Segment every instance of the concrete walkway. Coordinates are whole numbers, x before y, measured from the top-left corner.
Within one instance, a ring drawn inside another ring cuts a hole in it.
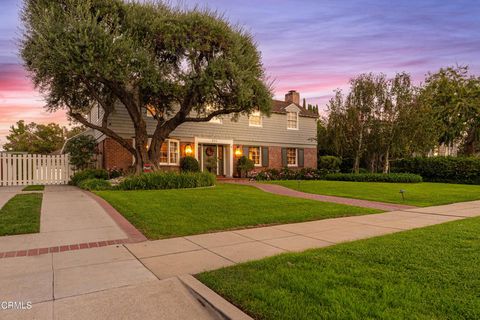
[[[294,197],[325,202],[329,202],[354,206],[377,209],[385,211],[394,211],[415,208],[414,206],[395,204],[373,201],[356,199],[334,196],[321,195],[302,192],[278,185],[272,184],[268,184],[242,180],[238,181],[230,180],[225,180],[224,183],[228,183],[253,186],[263,191],[279,195]]]
[[[0,237],[0,255],[16,251],[35,250],[55,248],[60,252],[62,246],[77,246],[88,243],[114,241],[129,238],[125,233],[95,200],[76,187],[68,186],[46,186],[43,195],[41,212],[40,233]],[[0,187],[0,201],[21,192],[19,187]]]

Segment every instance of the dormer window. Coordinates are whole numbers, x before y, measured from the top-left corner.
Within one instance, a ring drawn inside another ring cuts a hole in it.
[[[258,127],[262,127],[262,117],[260,111],[255,111],[257,112],[253,112],[249,117],[249,126]]]
[[[296,130],[298,130],[298,112],[287,112],[287,129]]]

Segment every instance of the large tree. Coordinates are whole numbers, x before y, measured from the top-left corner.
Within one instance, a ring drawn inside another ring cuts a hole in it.
[[[35,84],[45,95],[48,110],[66,109],[69,116],[87,127],[95,129],[112,138],[135,156],[137,172],[141,171],[144,163],[158,164],[161,145],[175,128],[186,122],[206,122],[215,117],[228,114],[234,118],[258,110],[266,114],[270,113],[272,93],[266,82],[260,55],[251,36],[240,28],[233,26],[216,13],[198,10],[183,10],[160,3],[125,2],[120,0],[25,0],[23,19],[25,26],[22,49],[22,56]],[[132,121],[135,134],[135,146],[108,127],[110,116],[118,106],[126,109]],[[89,122],[86,116],[94,106],[100,106],[104,112],[103,121],[99,124]],[[146,116],[147,112],[151,113],[156,123],[149,147]]]
[[[421,100],[424,104],[432,107],[434,111],[435,116],[441,125],[441,132],[439,143],[449,144],[458,143],[463,143],[463,152],[467,155],[473,155],[480,152],[480,78],[469,74],[468,67],[462,66],[443,68],[437,72],[428,75],[421,93]]]

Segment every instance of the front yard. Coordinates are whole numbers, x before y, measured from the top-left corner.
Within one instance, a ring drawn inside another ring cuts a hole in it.
[[[96,193],[105,199],[149,239],[157,239],[197,234],[215,231],[294,222],[376,213],[378,210],[279,196],[263,192],[253,187],[228,184],[219,184],[215,187],[195,189],[159,190],[137,191],[100,191]]]
[[[6,203],[0,210],[0,236],[34,233],[38,233],[40,229],[40,213],[42,201],[42,194],[38,193],[33,194],[20,194],[15,196]]]
[[[405,204],[423,207],[475,200],[480,200],[480,185],[470,185],[435,183],[394,183],[360,182],[327,181],[278,181],[270,182],[300,191],[310,193],[376,201],[392,203]],[[404,190],[405,201],[403,200],[399,190]]]
[[[256,319],[480,319],[480,274],[478,270],[480,246],[480,218],[473,218],[366,240],[293,254],[286,254],[197,275],[200,280]]]

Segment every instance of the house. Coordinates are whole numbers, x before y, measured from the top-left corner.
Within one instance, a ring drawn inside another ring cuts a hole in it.
[[[288,167],[292,168],[317,167],[317,148],[315,139],[317,132],[317,123],[318,115],[300,106],[300,94],[295,91],[289,91],[285,96],[285,101],[273,100],[272,114],[268,117],[256,112],[250,116],[241,116],[235,122],[227,116],[212,119],[209,123],[185,123],[176,128],[171,134],[169,139],[163,144],[160,161],[163,168],[171,170],[178,170],[181,157],[194,156],[199,162],[202,170],[213,170],[217,175],[231,177],[235,175],[236,160],[243,155],[248,156],[255,164],[256,169]],[[94,136],[97,140],[101,157],[101,167],[108,169],[118,168],[126,169],[133,165],[133,156],[115,141],[103,135],[99,132],[94,132]],[[134,132],[130,118],[125,108],[118,107],[110,117],[109,126],[124,138],[133,140]],[[101,110],[94,108],[89,115],[90,121],[101,118]],[[151,118],[150,122],[146,111],[148,131],[153,134],[156,122]]]

